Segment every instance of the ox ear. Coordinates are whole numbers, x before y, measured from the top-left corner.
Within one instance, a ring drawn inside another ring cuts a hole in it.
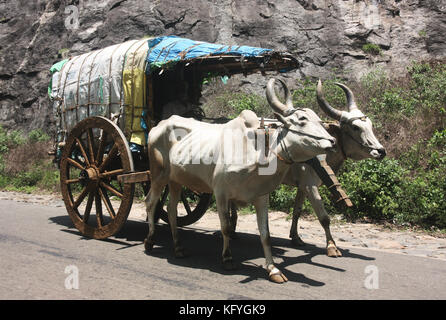
[[[285,127],[289,128],[291,125],[291,123],[282,115],[280,113],[274,112],[275,117],[282,123],[283,123]]]

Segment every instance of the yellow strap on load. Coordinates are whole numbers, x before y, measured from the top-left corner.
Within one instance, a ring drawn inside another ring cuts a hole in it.
[[[141,116],[146,103],[146,87],[145,60],[147,55],[148,45],[147,39],[143,39],[133,47],[136,49],[128,52],[124,65],[122,81],[124,98],[125,135],[130,138],[130,142],[131,142],[141,145],[146,145],[144,131],[141,127]]]

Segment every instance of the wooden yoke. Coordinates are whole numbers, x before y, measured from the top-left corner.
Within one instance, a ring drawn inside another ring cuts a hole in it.
[[[324,159],[322,160],[316,157],[304,162],[309,165],[315,170],[319,177],[326,186],[331,193],[334,199],[335,204],[344,203],[348,207],[352,207],[353,205],[351,201],[346,193],[342,188],[335,174],[331,168]]]
[[[257,137],[260,136],[264,136],[265,145],[264,156],[267,157],[269,156],[270,150],[271,145],[270,136],[274,136],[275,131],[278,127],[277,122],[276,124],[277,119],[264,119],[264,117],[260,117],[260,123],[259,127],[255,130],[255,142],[257,147]]]

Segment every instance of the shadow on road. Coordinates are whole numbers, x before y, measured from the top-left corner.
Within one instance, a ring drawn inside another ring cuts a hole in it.
[[[243,233],[239,232],[236,240],[231,240],[231,249],[234,261],[239,263],[236,270],[228,271],[224,270],[221,263],[222,238],[219,233],[212,231],[191,227],[179,228],[179,236],[183,246],[186,250],[187,256],[181,259],[175,258],[173,254],[173,245],[169,226],[163,223],[157,225],[155,236],[155,246],[152,251],[146,254],[156,258],[165,259],[171,264],[183,267],[207,270],[224,275],[231,275],[238,274],[247,277],[240,283],[246,283],[254,280],[266,278],[266,271],[262,266],[264,262],[264,255],[259,236],[255,234]],[[288,239],[271,237],[272,251],[277,267],[285,273],[289,281],[300,283],[310,286],[322,286],[326,283],[311,279],[300,273],[295,272],[286,267],[298,264],[307,264],[317,267],[338,272],[345,272],[344,269],[312,261],[314,256],[326,256],[326,249],[312,244],[307,244],[302,247],[294,248]],[[122,250],[136,246],[142,246],[142,243],[148,232],[148,224],[141,221],[128,220],[120,231],[112,237],[102,240],[96,240],[83,237],[74,227],[68,215],[66,216],[51,217],[49,220],[54,223],[66,227],[62,231],[80,236],[82,240],[103,241],[117,245],[116,250]],[[353,253],[346,249],[341,249],[343,257],[364,260],[374,260],[375,258]],[[259,265],[250,260],[261,259]]]

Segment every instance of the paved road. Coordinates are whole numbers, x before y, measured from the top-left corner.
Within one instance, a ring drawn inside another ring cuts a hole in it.
[[[174,259],[172,251],[170,232],[166,225],[159,225],[157,236],[158,245],[150,255],[145,254],[142,243],[147,227],[144,222],[129,220],[119,234],[106,240],[93,240],[82,237],[72,225],[64,208],[14,202],[9,200],[0,200],[0,299],[236,299],[446,299],[446,261],[361,249],[343,249],[343,258],[327,258],[323,247],[310,244],[301,249],[290,248],[287,238],[272,238],[274,256],[277,264],[285,273],[290,281],[281,286],[267,281],[265,272],[261,267],[264,261],[259,238],[256,234],[241,233],[238,240],[232,241],[233,256],[240,264],[236,271],[225,272],[220,266],[221,239],[211,230],[198,229],[193,226],[180,230],[184,245],[188,249],[190,256],[184,259]],[[78,273],[78,289],[66,289],[75,284],[76,269]]]

